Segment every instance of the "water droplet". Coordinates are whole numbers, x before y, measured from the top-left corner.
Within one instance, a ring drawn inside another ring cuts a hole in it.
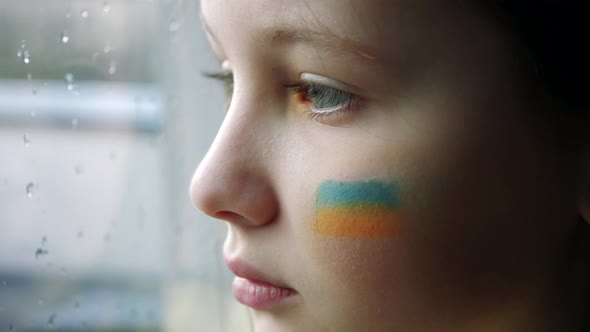
[[[32,91],[32,95],[37,95],[38,91],[37,89],[33,88]]]
[[[84,170],[83,166],[81,164],[77,164],[74,169],[76,174],[82,174]]]
[[[71,12],[69,8],[66,10],[65,18],[66,17],[68,20],[71,16]]]
[[[32,80],[32,74],[31,73],[27,73],[27,80],[30,80],[28,81]]]
[[[50,315],[47,322],[48,326],[53,326],[55,322],[57,315],[58,314],[54,313]]]
[[[104,236],[104,240],[105,242],[109,242],[111,239],[111,235],[110,233],[106,233]]]
[[[111,75],[113,75],[115,74],[117,70],[117,66],[116,62],[112,61],[111,61],[108,69],[108,73]]]
[[[74,80],[74,75],[71,73],[66,73],[64,77],[65,83],[66,81],[68,91],[72,91],[75,89]]]
[[[74,308],[80,308],[80,304],[79,301],[75,301],[74,306]]]
[[[77,129],[79,124],[79,122],[77,118],[73,118],[75,119],[72,119],[72,129]]]
[[[61,42],[64,44],[68,43],[70,39],[69,35],[68,34],[66,31],[63,31],[61,34]]]
[[[11,322],[8,327],[8,331],[11,332],[15,332],[16,330],[13,324]]]
[[[44,305],[44,303],[43,299],[39,299],[38,301],[38,305],[40,306]]]
[[[86,10],[82,10],[81,13],[81,17],[83,18],[87,18],[89,16],[89,12]]]
[[[31,57],[30,51],[26,49],[26,42],[27,41],[23,40],[21,41],[21,45],[18,51],[17,52],[17,56],[19,60],[19,61],[23,61],[25,64],[29,64],[31,61],[30,57]]]
[[[111,45],[110,44],[106,44],[103,48],[103,52],[106,54],[110,53],[112,49]]]
[[[5,287],[7,286],[7,283],[4,279],[2,282],[2,286]]]
[[[30,117],[33,118],[37,117],[36,116],[36,115],[35,111],[31,111],[30,113]]]
[[[32,182],[31,182],[27,184],[26,189],[26,193],[29,198],[31,198],[33,196],[35,189],[35,184]]]
[[[45,236],[43,236],[41,240],[41,245],[44,246],[46,245],[47,241],[47,237]]]
[[[26,132],[23,136],[23,139],[25,146],[29,147],[27,146],[29,146],[31,142],[30,138]]]
[[[104,2],[103,7],[103,12],[104,14],[108,14],[110,12],[111,8],[109,3],[108,2]]]
[[[38,248],[35,252],[35,258],[38,259],[39,259],[40,256],[47,255],[48,253],[48,251],[47,250],[42,248]]]
[[[23,53],[23,61],[25,64],[29,64],[31,62],[30,57],[30,52],[27,50],[26,49]]]
[[[84,233],[83,231],[79,231],[77,234],[77,238],[79,239],[83,238],[84,234]]]
[[[178,31],[180,27],[180,23],[178,21],[174,20],[172,20],[169,24],[168,28],[170,32],[174,32]]]
[[[60,271],[62,274],[67,275],[67,270],[65,266],[62,266],[60,269]]]

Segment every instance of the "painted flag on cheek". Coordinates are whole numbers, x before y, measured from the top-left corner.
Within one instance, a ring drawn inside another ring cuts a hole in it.
[[[366,181],[347,182],[327,181],[323,182],[317,191],[315,213],[312,229],[317,235],[337,237],[384,237],[396,235],[400,229],[402,218],[400,207],[399,189],[395,183],[376,180],[368,180]]]

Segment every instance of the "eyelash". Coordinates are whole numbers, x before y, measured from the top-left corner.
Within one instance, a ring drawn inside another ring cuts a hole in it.
[[[352,110],[358,103],[360,97],[350,93],[334,88],[313,82],[301,80],[294,81],[283,83],[283,86],[293,93],[297,95],[300,102],[310,104],[307,107],[307,114],[310,119],[319,121],[324,120],[329,117],[336,117]],[[228,71],[222,71],[218,72],[204,72],[203,74],[205,77],[214,79],[222,82],[226,90],[226,93],[230,98],[234,87],[233,73]],[[319,107],[314,106],[313,98],[320,98],[315,102],[319,104],[328,102],[329,103],[336,102],[336,106],[326,107]]]
[[[351,110],[357,98],[355,95],[344,91],[309,81],[297,80],[298,81],[288,82],[282,85],[297,95],[300,102],[308,104],[307,109],[308,118],[319,121],[329,117],[335,117]],[[318,107],[314,105],[316,104],[329,103],[335,103],[337,106],[323,107]],[[314,98],[319,99],[314,102]]]

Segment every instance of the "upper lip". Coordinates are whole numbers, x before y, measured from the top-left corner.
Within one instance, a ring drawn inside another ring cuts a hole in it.
[[[280,281],[273,278],[254,268],[245,262],[245,261],[238,258],[236,259],[231,259],[224,257],[225,262],[228,267],[232,272],[236,276],[253,281],[255,281],[269,284],[273,286],[284,288],[291,288]]]

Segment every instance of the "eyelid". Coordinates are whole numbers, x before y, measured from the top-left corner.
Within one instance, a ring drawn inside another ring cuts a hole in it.
[[[311,82],[322,85],[356,95],[363,95],[359,88],[336,80],[332,79],[316,74],[304,72],[300,74],[300,80]]]

